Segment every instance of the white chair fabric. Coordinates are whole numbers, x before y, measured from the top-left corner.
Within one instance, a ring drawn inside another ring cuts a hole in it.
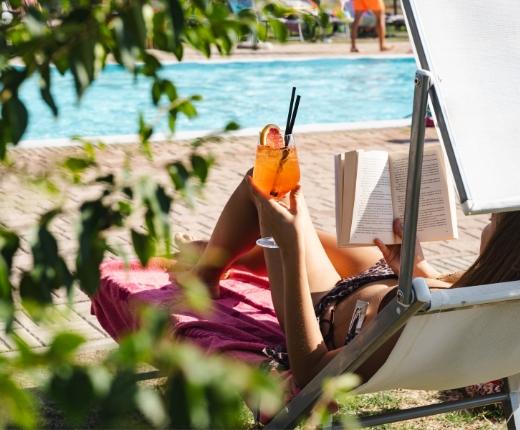
[[[471,0],[409,0],[418,29],[419,36],[440,102],[447,129],[465,181],[465,190],[469,198],[464,207],[465,213],[489,212],[497,210],[520,209],[520,111],[520,48],[520,1],[498,0],[491,3]]]
[[[426,314],[418,314],[410,319],[386,362],[368,382],[356,389],[356,393],[366,393],[398,388],[428,390],[441,390],[455,388],[497,379],[520,373],[520,342],[511,341],[517,339],[520,328],[520,281],[454,289],[431,291],[431,308]]]

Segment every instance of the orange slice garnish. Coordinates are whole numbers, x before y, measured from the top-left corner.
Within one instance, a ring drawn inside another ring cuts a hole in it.
[[[260,133],[260,145],[265,146],[272,148],[279,149],[284,147],[284,142],[281,130],[277,125],[273,124],[267,124]]]

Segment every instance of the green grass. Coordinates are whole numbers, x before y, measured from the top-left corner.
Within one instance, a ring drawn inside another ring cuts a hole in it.
[[[502,408],[496,405],[470,411],[466,410],[412,420],[375,427],[376,430],[463,430],[489,430],[506,429]],[[441,401],[441,396],[436,392],[395,390],[384,392],[354,396],[348,396],[338,399],[341,407],[337,415],[364,415],[404,408],[409,408]],[[70,424],[64,420],[62,414],[57,411],[51,402],[40,399],[44,405],[42,420],[38,427],[44,429],[53,430],[70,428]],[[252,414],[244,403],[238,412],[244,429],[251,430],[256,429]],[[134,429],[144,429],[149,427],[145,420],[137,413],[129,415],[125,428]],[[87,421],[87,429],[98,429],[96,413],[93,413]]]
[[[379,430],[441,430],[456,430],[460,429],[477,430],[506,429],[502,408],[498,405],[492,405],[487,407],[473,410],[466,410],[438,415],[374,427]],[[395,390],[372,394],[353,396],[342,400],[339,414],[366,415],[382,412],[387,412],[402,408],[410,408],[442,401],[438,392]]]

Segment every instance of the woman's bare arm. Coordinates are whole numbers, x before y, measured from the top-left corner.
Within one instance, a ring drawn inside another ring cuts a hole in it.
[[[290,365],[292,370],[295,382],[300,387],[304,386],[316,375],[323,365],[323,358],[328,352],[316,319],[310,292],[305,265],[304,242],[300,237],[295,248],[281,248],[281,255],[283,264],[284,280],[284,299],[285,333]]]

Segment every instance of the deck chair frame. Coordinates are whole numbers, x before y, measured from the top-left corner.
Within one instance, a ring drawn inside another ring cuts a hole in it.
[[[413,266],[419,207],[419,202],[425,129],[425,118],[429,96],[435,108],[435,92],[432,86],[429,71],[419,69],[416,73],[409,158],[401,265],[398,292],[396,298],[385,307],[370,324],[331,361],[320,372],[300,393],[267,424],[266,429],[283,429],[294,428],[298,423],[311,409],[320,396],[324,379],[340,375],[345,372],[354,372],[414,315],[428,309],[430,304],[430,292],[425,282],[419,278],[412,280]],[[520,374],[508,378],[504,392],[452,402],[444,402],[431,405],[362,417],[358,420],[363,427],[372,426],[453,411],[478,407],[501,402],[508,418],[508,429],[517,429],[515,422],[520,424]],[[447,145],[448,155],[454,174],[461,202],[465,202],[464,185],[461,175],[456,172],[457,163]],[[449,136],[443,136],[443,142],[449,141]],[[402,0],[406,10],[407,0]],[[442,121],[442,115],[438,115],[437,119]]]

